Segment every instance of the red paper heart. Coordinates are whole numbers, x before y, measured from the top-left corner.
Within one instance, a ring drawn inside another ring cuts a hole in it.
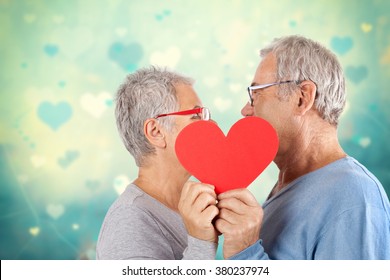
[[[201,182],[214,185],[217,194],[233,189],[240,188],[246,188],[256,179],[271,162],[274,158],[278,149],[278,140],[276,132],[272,126],[266,121],[257,117],[246,117],[236,122],[231,128],[226,137],[219,127],[214,122],[206,121],[201,121],[195,122],[185,127],[179,134],[176,140],[175,147],[177,156],[184,168]]]

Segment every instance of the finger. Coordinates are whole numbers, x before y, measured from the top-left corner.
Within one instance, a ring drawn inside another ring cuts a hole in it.
[[[222,219],[228,222],[233,225],[241,224],[239,223],[242,222],[242,216],[228,209],[224,208],[223,209],[219,209],[219,211],[218,218]]]
[[[184,187],[186,188],[185,192],[182,193],[179,201],[179,205],[178,206],[179,210],[182,214],[192,212],[192,207],[194,207],[194,204],[200,194],[205,193],[213,197],[213,201],[217,200],[216,199],[216,195],[214,191],[214,187],[210,185],[192,182],[187,182]],[[206,205],[200,210],[202,210],[208,205]]]
[[[218,196],[218,200],[221,200],[229,198],[235,198],[241,201],[247,205],[250,206],[257,206],[258,204],[257,200],[249,190],[245,188],[241,189],[234,189],[223,193]]]
[[[213,185],[196,182],[190,181],[188,181],[184,184],[181,195],[184,196],[188,196],[189,194],[190,193],[194,191],[194,189],[196,190],[200,189],[208,191],[215,194],[215,190],[214,192],[215,187]]]
[[[214,224],[215,228],[222,234],[224,234],[231,231],[233,225],[231,224],[227,221],[223,219],[220,218],[216,220]]]
[[[204,220],[208,221],[209,224],[211,224],[214,218],[219,214],[219,210],[216,206],[212,205],[210,205],[202,212],[202,216],[204,219]]]
[[[205,193],[207,193],[215,198],[213,199],[216,200],[216,195],[214,190],[214,186],[206,184],[198,183],[192,183],[194,184],[189,184],[186,186],[187,188],[186,192],[182,193],[181,198],[186,201],[188,201],[189,205],[193,205],[196,200],[200,194]]]
[[[208,194],[210,193],[203,192],[197,197],[192,206],[193,209],[198,213],[203,211],[209,206],[214,205],[214,206],[216,205],[216,201],[215,196]]]
[[[227,199],[219,200],[217,205],[219,209],[227,209],[237,214],[242,215],[243,215],[248,212],[249,209],[248,208],[249,206],[242,202],[242,201],[235,198],[225,198]]]
[[[189,191],[193,186],[194,185],[197,183],[192,181],[187,181],[184,185],[182,189],[181,195],[182,197],[186,197],[188,192],[189,192]]]

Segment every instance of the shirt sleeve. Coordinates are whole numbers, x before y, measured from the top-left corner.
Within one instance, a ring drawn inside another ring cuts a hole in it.
[[[269,258],[267,254],[266,254],[262,245],[262,240],[259,240],[259,241],[240,252],[233,256],[228,259],[233,260],[269,260]]]
[[[215,259],[217,247],[217,244],[213,242],[201,240],[188,235],[188,245],[183,254],[183,260],[202,260]]]
[[[121,208],[115,210],[107,217],[103,223],[97,246],[96,255],[96,259],[113,259],[117,260],[124,259],[134,259],[138,260],[147,259],[174,259],[174,254],[168,241],[165,237],[156,221],[150,215],[135,207],[123,209]]]

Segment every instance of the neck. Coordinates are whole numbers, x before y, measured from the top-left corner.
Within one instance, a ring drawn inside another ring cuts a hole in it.
[[[140,167],[138,176],[134,183],[146,193],[154,198],[174,211],[178,212],[178,205],[182,189],[185,182],[189,179],[190,175],[181,168],[170,168],[164,164],[156,164],[152,163],[146,167]]]
[[[337,139],[337,131],[336,127],[325,124],[326,125],[312,126],[316,128],[312,130],[306,128],[300,130],[286,145],[284,151],[281,151],[282,154],[276,156],[275,162],[280,171],[278,181],[273,190],[271,196],[278,192],[294,180],[308,173],[316,170],[329,164],[346,156]]]

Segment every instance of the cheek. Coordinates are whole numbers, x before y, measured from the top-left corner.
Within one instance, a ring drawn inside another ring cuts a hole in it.
[[[262,118],[270,123],[272,124],[273,126],[277,118],[278,113],[275,109],[270,106],[256,106],[254,109],[254,116],[256,116]]]
[[[173,141],[173,143],[175,142],[177,137],[182,130],[188,125],[193,122],[189,120],[182,120],[177,122],[176,122],[175,126],[172,129],[170,137]]]
[[[255,109],[255,116],[262,118],[270,123],[277,132],[279,137],[282,131],[284,126],[288,125],[289,122],[291,118],[291,115],[289,109],[279,103],[275,104],[269,104],[268,106],[264,106],[256,108]]]
[[[175,124],[175,131],[179,132],[178,133],[185,127],[195,121],[189,117],[185,116],[181,116],[183,117],[178,118]]]

